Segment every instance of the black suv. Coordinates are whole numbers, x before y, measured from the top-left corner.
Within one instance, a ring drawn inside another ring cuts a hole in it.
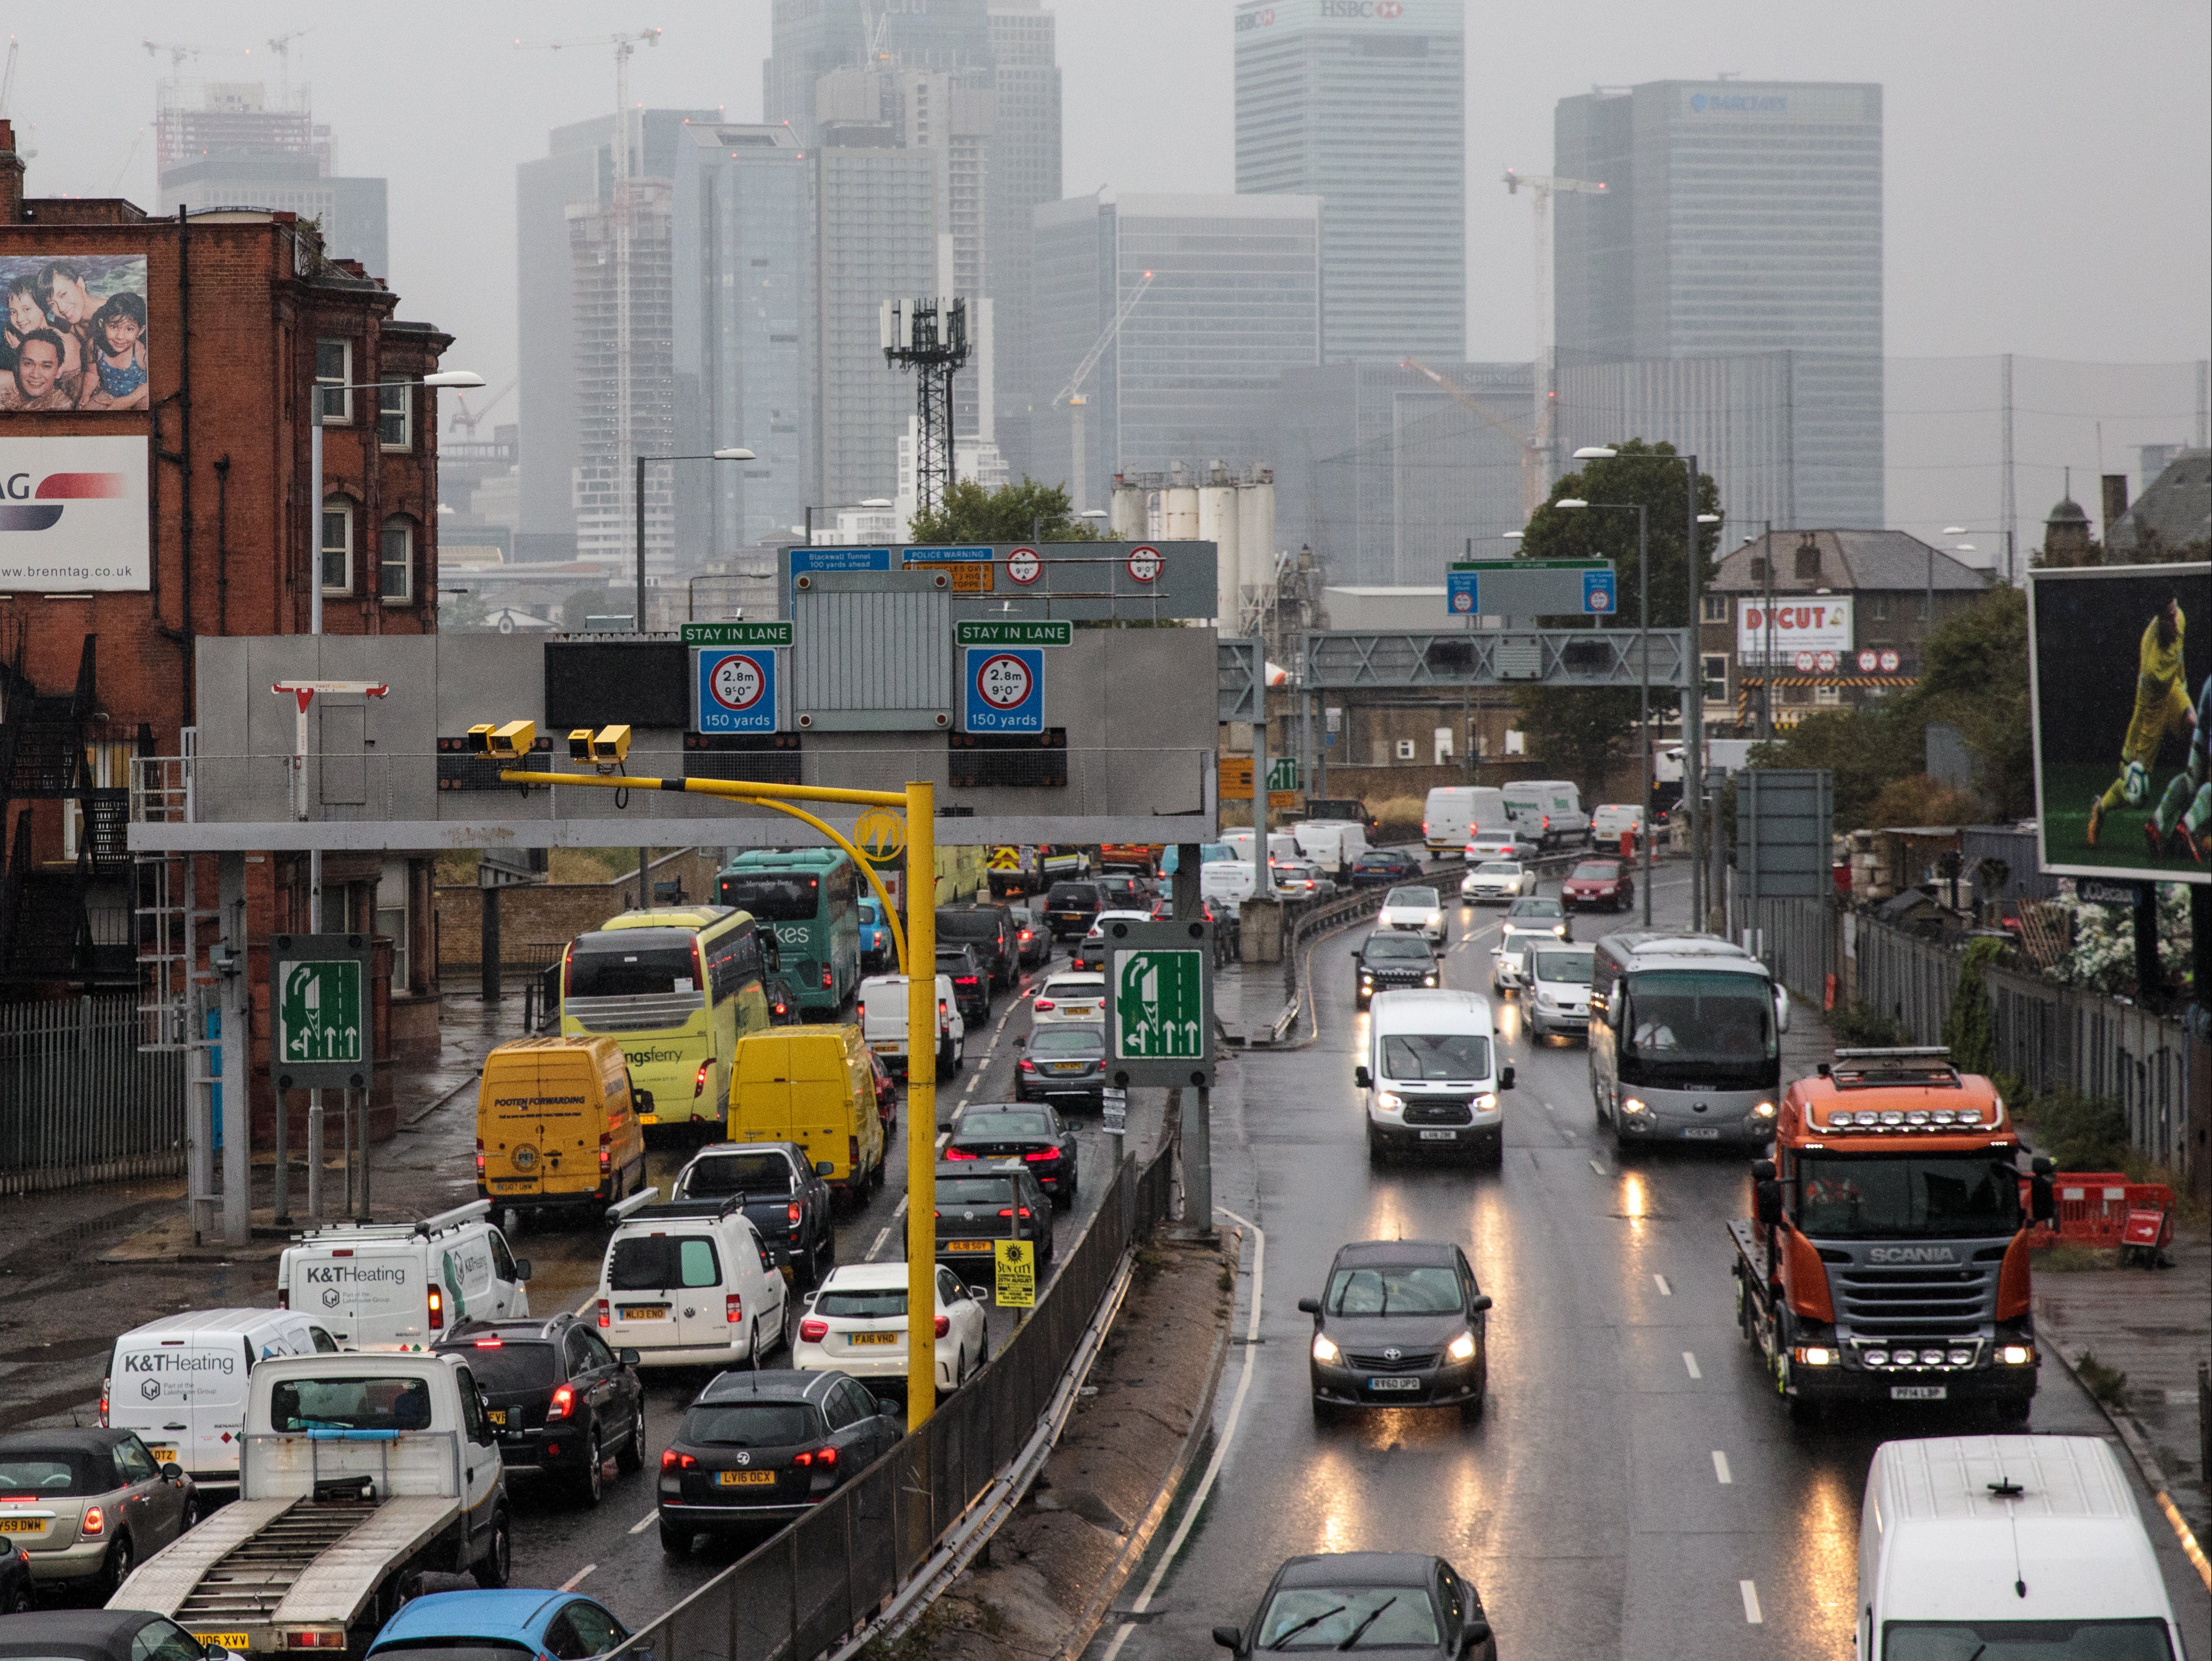
[[[936,937],[940,946],[963,944],[972,946],[990,975],[993,990],[1011,989],[1018,979],[1021,967],[1019,931],[1011,910],[1004,905],[981,903],[939,906],[936,912]]]
[[[584,1506],[598,1506],[604,1493],[604,1459],[612,1456],[624,1474],[641,1469],[647,1451],[643,1390],[635,1369],[636,1350],[612,1351],[596,1332],[568,1312],[551,1317],[492,1321],[465,1320],[447,1329],[434,1349],[465,1358],[480,1388],[507,1474],[532,1471],[564,1479]]]
[[[1055,940],[1082,937],[1088,931],[1103,904],[1100,890],[1096,881],[1085,879],[1054,882],[1047,895],[1043,909],[1044,920]]]
[[[799,1146],[787,1142],[716,1143],[702,1149],[678,1174],[669,1196],[672,1201],[720,1199],[741,1195],[744,1212],[780,1263],[788,1263],[800,1287],[815,1286],[836,1261],[832,1191]]]
[[[1412,931],[1379,930],[1370,935],[1352,953],[1357,960],[1355,995],[1357,1007],[1365,1010],[1374,993],[1388,990],[1438,987],[1441,983],[1440,967],[1432,949],[1423,936]]]
[[[725,1534],[798,1518],[896,1445],[903,1436],[903,1409],[842,1372],[732,1371],[715,1376],[692,1402],[661,1459],[658,1483],[658,1518],[662,1548],[672,1555],[687,1555],[696,1533]]]
[[[963,1023],[972,1028],[988,1022],[992,976],[973,946],[940,946],[936,952],[936,972],[950,977]]]

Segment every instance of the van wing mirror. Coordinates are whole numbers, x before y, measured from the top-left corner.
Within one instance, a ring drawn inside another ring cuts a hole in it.
[[[1498,1088],[1502,1091],[1510,1091],[1516,1088],[1516,1069],[1512,1065],[1507,1065],[1501,1068],[1498,1079]]]
[[[1355,1087],[1364,1090],[1372,1087],[1373,1079],[1368,1068],[1364,1064],[1355,1067],[1354,1078]]]
[[[832,1177],[835,1173],[836,1167],[833,1162],[826,1160],[816,1161],[813,1167],[814,1172],[817,1176],[825,1178]]]
[[[2055,1189],[2051,1176],[2045,1172],[2037,1172],[2031,1177],[2030,1184],[2031,1220],[2033,1223],[2041,1224],[2053,1221],[2057,1215]]]
[[[1494,1300],[1489,1293],[1477,1293],[1470,1301],[1468,1306],[1470,1313],[1478,1314],[1486,1312],[1493,1307]]]
[[[1790,1027],[1791,1000],[1785,987],[1777,983],[1773,989],[1774,1003],[1778,1031],[1786,1033]]]
[[[532,1278],[532,1271],[531,1260],[526,1257],[515,1259],[514,1264],[514,1278],[517,1283],[527,1283]]]
[[[780,942],[771,929],[757,934],[763,967],[770,973],[779,972],[781,968]]]
[[[1757,1181],[1754,1190],[1756,1218],[1762,1226],[1773,1226],[1782,1220],[1782,1197],[1781,1186],[1778,1181],[1769,1178]]]
[[[635,1107],[640,1113],[651,1113],[655,1111],[653,1092],[633,1086],[631,1092]]]

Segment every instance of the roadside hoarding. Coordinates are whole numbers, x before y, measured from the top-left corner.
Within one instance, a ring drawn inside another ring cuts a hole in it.
[[[2208,769],[2202,717],[2212,714],[2212,565],[2197,563],[2035,570],[2029,573],[2029,638],[2039,833],[2042,868],[2055,874],[2199,883],[2212,881],[2212,767]]]
[[[147,260],[145,255],[103,255],[34,251],[0,255],[0,295],[4,295],[4,313],[0,314],[0,419],[41,413],[143,411],[153,403],[148,337]]]
[[[1847,654],[1854,645],[1852,602],[1847,596],[1778,596],[1774,599],[1771,648],[1776,665],[1794,666],[1799,653]],[[1743,597],[1737,605],[1737,658],[1741,664],[1766,665],[1769,632],[1764,597],[1755,593]]]
[[[20,418],[0,413],[0,591],[79,593],[89,591],[146,591],[150,586],[148,494],[149,440],[143,436],[33,436]]]

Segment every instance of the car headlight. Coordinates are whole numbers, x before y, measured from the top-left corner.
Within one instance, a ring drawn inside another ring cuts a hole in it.
[[[1442,912],[1438,910],[1433,910],[1427,915],[1426,926],[1431,927],[1440,927],[1443,920]]]
[[[1402,1110],[1405,1104],[1405,1098],[1400,1094],[1386,1090],[1377,1090],[1375,1104],[1380,1109],[1394,1111]]]
[[[1336,1365],[1342,1356],[1340,1349],[1325,1333],[1316,1332],[1311,1345],[1311,1354],[1314,1360],[1324,1365]]]
[[[1623,1112],[1632,1116],[1644,1115],[1647,1110],[1646,1104],[1640,1099],[1631,1097],[1622,1098],[1620,1104]]]
[[[1373,978],[1373,971],[1364,967],[1360,972],[1360,977],[1363,983],[1371,984]]]
[[[2031,1364],[2035,1357],[2033,1348],[2027,1345],[2014,1344],[2002,1347],[1998,1353],[1998,1359],[2003,1365],[2021,1366]]]
[[[1424,977],[1423,985],[1429,988],[1435,988],[1437,984],[1437,977],[1432,973]]]
[[[1566,931],[1566,924],[1563,922],[1553,925],[1551,931],[1557,936],[1564,936]]]
[[[1771,1101],[1762,1100],[1757,1104],[1753,1110],[1754,1116],[1763,1119],[1772,1119],[1777,1114],[1777,1105]]]
[[[1476,1342],[1474,1334],[1470,1331],[1462,1333],[1454,1338],[1447,1347],[1446,1354],[1450,1360],[1456,1362],[1465,1362],[1473,1359],[1476,1351]]]
[[[1498,1096],[1494,1093],[1486,1092],[1474,1097],[1472,1105],[1474,1110],[1485,1112],[1496,1110],[1498,1104]]]

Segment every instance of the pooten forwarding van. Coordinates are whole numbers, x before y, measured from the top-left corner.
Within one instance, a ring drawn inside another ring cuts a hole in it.
[[[633,1087],[622,1044],[610,1036],[529,1037],[499,1045],[488,1056],[479,1087],[476,1152],[477,1193],[503,1210],[526,1214],[603,1207],[643,1185],[646,1151],[640,1112],[652,1098]]]

